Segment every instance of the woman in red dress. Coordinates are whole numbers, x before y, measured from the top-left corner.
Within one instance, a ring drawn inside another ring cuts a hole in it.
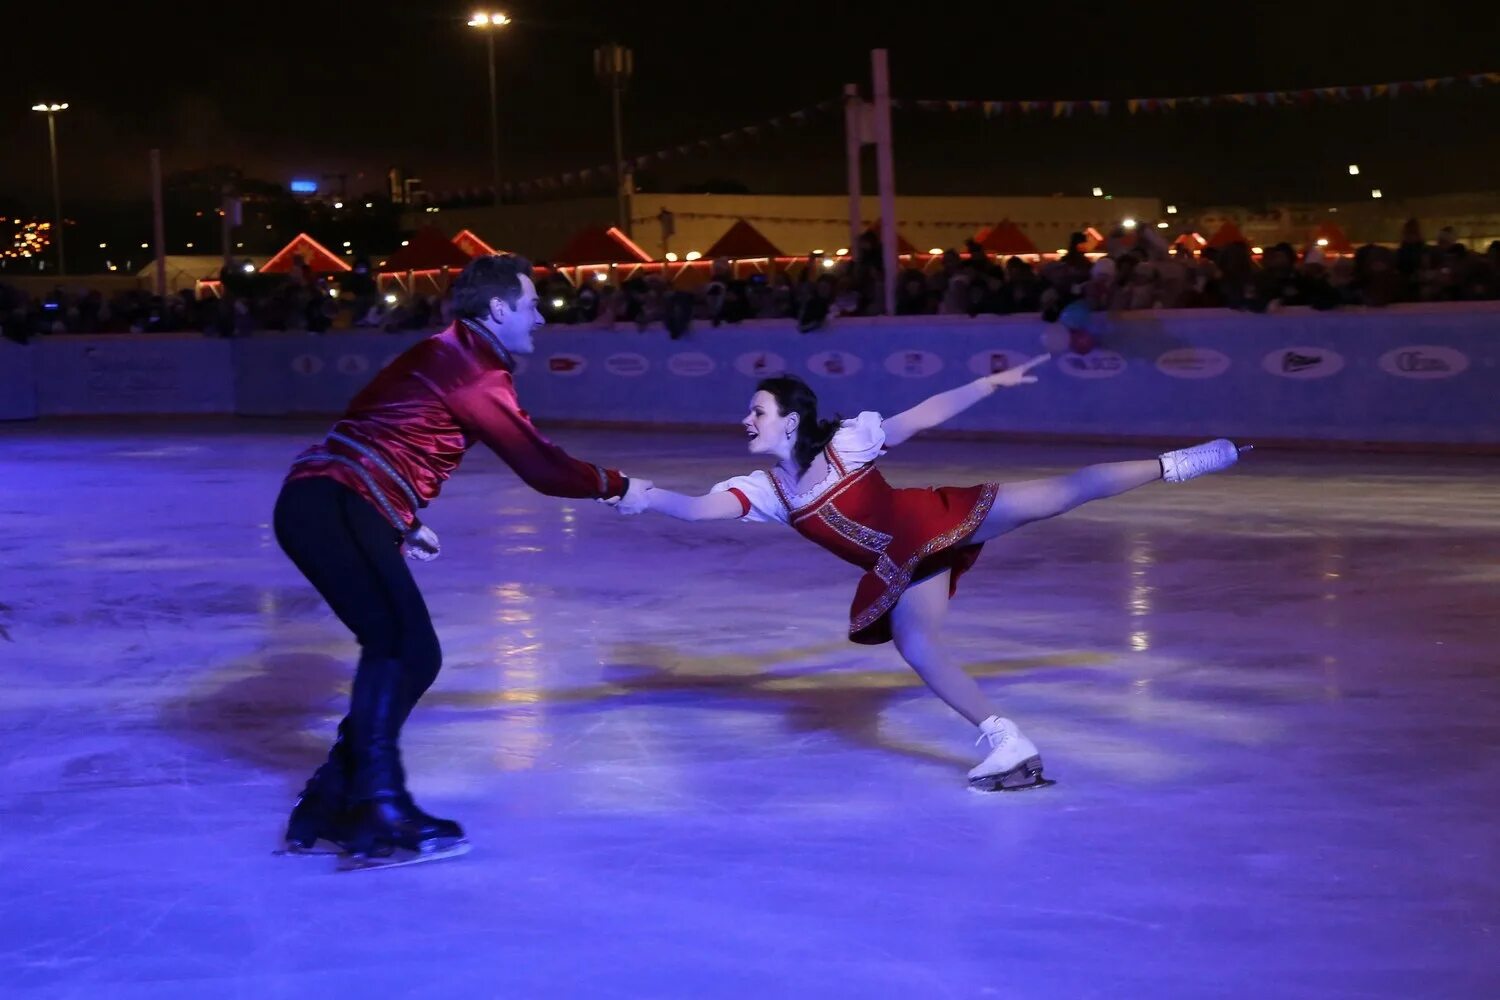
[[[782,523],[863,570],[850,613],[850,639],[856,643],[877,644],[892,640],[903,658],[938,696],[977,727],[991,750],[969,774],[970,785],[981,790],[1009,790],[1047,785],[1039,752],[1012,721],[999,717],[984,692],[948,655],[942,636],[946,607],[961,575],[974,564],[984,543],[1027,523],[1055,516],[1091,500],[1114,496],[1158,480],[1179,482],[1233,465],[1239,454],[1235,445],[1223,439],[1149,459],[1093,465],[1065,476],[1017,483],[917,489],[892,489],[873,463],[881,454],[921,431],[939,425],[998,390],[1036,382],[1030,371],[1050,357],[1042,354],[1025,364],[934,396],[888,419],[869,411],[845,421],[818,421],[816,396],[802,380],[784,374],[759,383],[743,422],[751,453],[776,457],[776,467],[719,483],[706,495],[693,497],[653,488],[616,505],[623,514],[653,510],[686,520],[737,519]]]

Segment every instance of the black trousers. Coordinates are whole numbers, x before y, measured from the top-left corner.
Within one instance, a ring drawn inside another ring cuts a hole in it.
[[[328,478],[314,477],[285,483],[276,503],[273,521],[277,542],[357,640],[361,648],[360,666],[355,681],[355,693],[397,685],[399,690],[382,692],[397,707],[398,726],[434,681],[441,667],[441,651],[426,604],[401,552],[399,533],[373,505],[345,486]],[[357,728],[361,701],[356,699],[349,719]],[[399,670],[389,669],[392,661],[399,662]]]

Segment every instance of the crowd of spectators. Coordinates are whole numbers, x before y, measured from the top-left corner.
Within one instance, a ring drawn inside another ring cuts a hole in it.
[[[1409,220],[1395,247],[1368,244],[1347,255],[1332,255],[1314,243],[1302,249],[1281,242],[1256,255],[1246,242],[1200,248],[1183,241],[1169,245],[1156,231],[1115,229],[1095,253],[1085,253],[1082,234],[1076,234],[1070,252],[1043,262],[990,256],[976,242],[898,274],[895,312],[902,315],[1037,315],[1054,322],[1076,303],[1093,312],[1216,307],[1267,313],[1289,305],[1326,309],[1399,303],[1500,299],[1500,240],[1481,251],[1466,246],[1446,227],[1429,243],[1416,220]],[[443,326],[449,318],[442,296],[381,289],[366,260],[335,279],[319,278],[300,268],[282,277],[223,272],[220,294],[203,298],[188,290],[161,298],[137,289],[113,293],[58,289],[33,297],[0,282],[0,331],[14,341],[53,333],[194,332],[237,337],[263,330],[320,333],[345,329],[417,330]],[[885,310],[881,246],[872,232],[849,255],[834,258],[813,255],[797,266],[766,274],[737,275],[728,261],[713,261],[706,280],[689,289],[653,274],[616,281],[584,279],[576,286],[559,270],[539,265],[536,275],[542,310],[549,322],[630,329],[665,328],[675,337],[704,324],[715,327],[755,319],[783,319],[810,333],[841,317],[881,315]]]

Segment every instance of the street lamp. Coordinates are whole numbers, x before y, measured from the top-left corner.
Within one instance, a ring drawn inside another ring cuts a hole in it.
[[[47,104],[42,103],[33,106],[31,110],[47,114],[54,207],[54,235],[57,251],[57,264],[59,276],[64,275],[66,271],[63,236],[63,223],[60,202],[60,194],[55,119],[56,114],[69,108],[68,102]]]
[[[498,108],[494,38],[496,31],[511,24],[511,19],[503,13],[489,13],[479,12],[471,16],[467,26],[481,30],[485,33],[488,53],[489,85],[492,149],[492,179],[495,203],[499,205],[501,197]]]

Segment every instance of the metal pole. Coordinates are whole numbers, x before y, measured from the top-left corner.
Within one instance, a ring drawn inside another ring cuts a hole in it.
[[[56,242],[58,275],[62,276],[66,274],[63,228],[63,219],[61,210],[58,159],[54,112],[49,111],[47,115],[54,203],[54,238]]]
[[[887,49],[872,50],[872,65],[874,88],[874,127],[877,149],[877,168],[881,207],[885,301],[887,314],[895,314],[897,250],[897,222],[895,208],[895,192]]]
[[[628,181],[624,163],[621,88],[618,66],[611,78],[611,88],[614,126],[617,198],[619,227],[626,235],[630,235],[630,220],[627,206],[626,187]]]
[[[233,226],[232,213],[234,209],[234,202],[231,185],[225,184],[221,197],[221,212],[222,224],[221,231],[223,267],[227,270],[232,266],[232,236]]]
[[[861,172],[863,103],[860,99],[857,84],[845,84],[844,91],[846,142],[846,165],[849,199],[849,241],[847,245],[856,253],[862,229],[861,208],[862,185]]]
[[[497,87],[494,39],[495,32],[493,28],[485,32],[488,50],[489,70],[489,90],[491,117],[492,159],[492,181],[494,192],[494,201],[497,206],[501,199],[501,184]]]
[[[166,250],[165,245],[161,158],[159,149],[152,149],[150,155],[153,208],[153,233],[155,249],[155,295],[164,298],[166,294]]]

